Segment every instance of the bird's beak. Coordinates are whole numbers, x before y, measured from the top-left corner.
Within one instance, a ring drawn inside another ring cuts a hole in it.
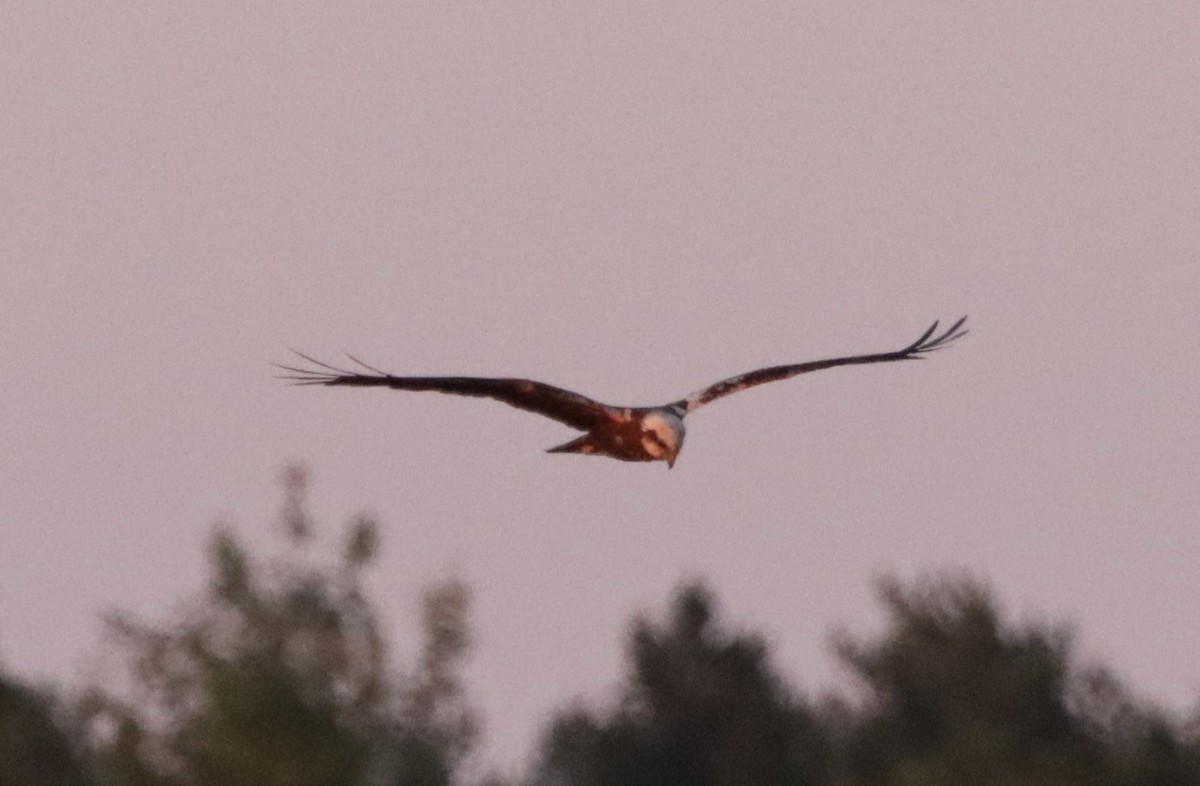
[[[673,468],[676,459],[676,455],[670,455],[666,460],[668,464],[669,469]]]

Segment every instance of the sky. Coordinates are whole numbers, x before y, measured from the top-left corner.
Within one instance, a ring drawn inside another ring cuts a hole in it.
[[[1082,658],[1108,664],[1148,698],[1184,710],[1200,698],[1200,525],[1200,332],[1200,6],[1192,2],[825,3],[561,2],[200,4],[15,0],[0,29],[0,664],[25,677],[79,684],[96,656],[103,613],[119,608],[159,620],[204,584],[204,544],[222,521],[268,552],[277,544],[281,467],[300,460],[312,471],[311,504],[331,547],[343,521],[366,509],[381,520],[383,553],[371,581],[402,664],[412,660],[420,588],[452,574],[473,586],[476,644],[467,687],[484,714],[487,758],[506,765],[522,761],[550,713],[574,697],[601,702],[623,676],[622,649],[633,614],[661,615],[673,588],[694,577],[709,580],[729,621],[767,636],[780,668],[811,694],[845,682],[827,643],[836,628],[866,636],[881,624],[872,589],[875,578],[965,570],[989,582],[1013,618],[1071,622]],[[750,390],[695,412],[676,468],[543,453],[575,432],[495,402],[396,392],[290,387],[272,376],[292,347],[331,361],[348,352],[395,373],[529,376],[620,405],[661,403],[753,367],[904,347],[933,321],[970,314],[971,335],[925,362],[840,368]]]

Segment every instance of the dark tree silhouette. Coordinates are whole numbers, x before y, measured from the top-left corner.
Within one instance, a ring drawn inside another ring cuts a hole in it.
[[[548,733],[534,780],[539,784],[658,786],[726,786],[817,783],[823,772],[826,751],[821,731],[807,705],[796,697],[770,665],[766,647],[757,636],[730,633],[714,619],[713,599],[702,585],[692,584],[677,592],[669,621],[661,626],[644,619],[635,624],[628,651],[632,668],[618,709],[606,715],[579,709],[560,714]]]
[[[4,676],[0,676],[0,786],[86,786],[89,782],[75,749],[56,717],[53,699]]]
[[[1064,627],[1041,624],[1017,625],[1003,621],[992,594],[978,581],[961,577],[919,581],[907,587],[891,579],[880,582],[879,597],[889,618],[888,628],[875,641],[857,642],[843,636],[836,649],[865,691],[844,741],[844,770],[848,784],[971,784],[1016,786],[1027,784],[1200,784],[1197,752],[1161,714],[1134,701],[1109,673],[1076,665],[1070,635]]]
[[[1108,669],[1078,663],[1069,629],[1057,624],[1008,621],[987,586],[961,574],[906,583],[885,578],[877,589],[887,624],[873,637],[835,636],[834,650],[854,681],[853,691],[831,693],[815,705],[797,694],[778,670],[762,637],[732,627],[717,614],[715,599],[702,582],[679,588],[664,619],[635,618],[626,645],[627,673],[616,697],[601,710],[576,704],[554,715],[524,782],[540,786],[1200,786],[1200,711],[1186,724],[1133,695]],[[392,669],[375,609],[367,597],[363,580],[378,550],[378,528],[366,515],[349,522],[337,561],[324,565],[316,556],[320,533],[305,504],[306,474],[295,466],[286,472],[282,527],[287,551],[275,560],[254,559],[230,528],[219,529],[209,544],[209,585],[164,622],[146,622],[121,613],[107,619],[109,671],[69,707],[0,674],[0,786],[275,786],[448,786],[465,782],[464,767],[480,726],[463,685],[462,668],[471,646],[469,587],[453,579],[428,588],[422,599],[423,640],[416,665],[401,674]]]
[[[124,670],[111,684],[129,684],[128,692],[98,685],[83,704],[98,767],[104,782],[116,784],[209,784],[225,786],[345,786],[349,784],[445,785],[475,739],[475,716],[466,703],[457,673],[469,642],[466,619],[470,595],[462,583],[450,582],[430,590],[425,599],[426,639],[421,665],[410,679],[401,679],[389,670],[385,645],[374,608],[364,593],[363,574],[375,555],[378,540],[374,521],[360,515],[347,529],[342,560],[329,568],[315,564],[306,548],[317,533],[304,505],[305,475],[293,467],[287,471],[283,524],[290,548],[286,558],[265,564],[253,561],[231,530],[221,530],[213,538],[210,551],[211,577],[207,592],[187,605],[177,619],[160,624],[146,623],[120,613],[109,618],[108,627]]]
[[[861,644],[844,638],[838,645],[839,654],[867,691],[848,750],[849,769],[857,783],[977,783],[981,784],[1096,783],[1100,767],[1099,751],[1068,707],[1070,638],[1064,630],[1032,626],[1021,629],[1003,626],[989,594],[978,583],[962,579],[920,583],[908,589],[893,581],[881,582],[879,596],[888,615],[889,627],[878,640]]]
[[[770,664],[760,638],[729,633],[713,620],[713,601],[702,585],[687,586],[676,596],[668,624],[637,621],[628,651],[631,672],[615,710],[605,713],[576,708],[561,712],[547,731],[530,781],[538,786],[765,784],[820,784],[824,786],[1190,786],[1200,785],[1200,750],[1194,737],[1150,705],[1135,700],[1108,671],[1076,665],[1068,631],[1060,626],[1006,622],[987,588],[973,579],[962,577],[921,580],[907,586],[893,580],[882,581],[878,593],[889,623],[878,636],[861,641],[841,635],[834,647],[858,686],[854,697],[831,695],[816,709],[798,700]]]

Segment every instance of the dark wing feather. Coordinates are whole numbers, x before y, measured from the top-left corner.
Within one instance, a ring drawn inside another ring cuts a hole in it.
[[[463,396],[491,398],[517,408],[539,414],[580,430],[589,430],[599,424],[613,420],[621,412],[616,408],[602,404],[577,393],[539,382],[524,379],[465,377],[399,377],[388,374],[365,364],[352,356],[347,357],[371,373],[365,373],[339,368],[297,352],[297,356],[314,365],[308,368],[282,365],[275,366],[288,373],[279,377],[300,384],[364,387],[382,387],[411,391],[432,391]]]
[[[673,404],[690,412],[714,400],[760,384],[786,379],[804,373],[845,365],[919,359],[925,354],[945,347],[968,332],[963,326],[966,319],[965,315],[943,333],[934,337],[939,322],[934,323],[920,338],[903,349],[891,352],[844,357],[759,369],[721,381],[694,393]]]

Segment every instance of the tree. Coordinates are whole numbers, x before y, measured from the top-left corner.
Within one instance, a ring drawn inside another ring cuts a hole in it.
[[[85,786],[88,782],[85,772],[74,749],[55,716],[53,699],[0,674],[0,786]]]
[[[620,705],[606,716],[578,708],[560,714],[548,732],[534,779],[537,784],[581,786],[636,785],[657,786],[725,786],[817,783],[824,769],[825,746],[821,731],[808,707],[796,697],[770,665],[767,648],[757,636],[731,633],[715,620],[712,596],[704,586],[695,583],[682,588],[674,598],[670,620],[661,626],[644,619],[636,621],[627,651],[631,669]]]
[[[457,581],[428,591],[425,616],[437,619],[436,630],[427,623],[424,658],[413,680],[400,680],[389,669],[384,636],[363,585],[364,571],[376,555],[378,538],[374,520],[360,515],[348,525],[341,561],[330,567],[313,564],[304,552],[315,531],[305,506],[306,475],[293,467],[285,475],[286,498],[283,521],[289,548],[286,558],[264,564],[254,561],[230,529],[218,530],[210,545],[211,578],[206,592],[185,606],[178,620],[161,624],[141,622],[124,613],[111,616],[107,626],[130,689],[124,692],[97,686],[83,705],[102,779],[111,784],[220,784],[224,786],[343,786],[347,784],[445,785],[474,740],[474,717],[463,696],[457,672],[469,642],[466,619],[470,593]]]
[[[834,648],[857,682],[857,695],[832,694],[816,709],[798,700],[773,668],[760,638],[746,633],[732,634],[714,618],[712,597],[702,585],[685,586],[675,597],[667,624],[636,620],[628,649],[629,673],[615,709],[605,713],[577,707],[560,712],[544,736],[531,781],[536,786],[704,786],[708,784],[814,784],[838,786],[1200,786],[1200,750],[1196,733],[1169,721],[1161,711],[1136,699],[1104,668],[1079,666],[1066,628],[1042,623],[1016,624],[1004,618],[990,590],[970,577],[925,579],[906,585],[890,578],[880,583],[878,596],[888,618],[884,631],[871,638],[836,637]]]
[[[1078,667],[1073,657],[1071,637],[1065,628],[1040,624],[1017,625],[1004,621],[990,592],[974,579],[963,577],[919,581],[907,587],[892,579],[881,582],[878,595],[888,617],[888,627],[876,640],[860,642],[843,637],[836,650],[864,689],[864,696],[841,736],[843,783],[910,786],[1069,784],[1140,786],[1200,783],[1200,763],[1195,750],[1160,713],[1135,701],[1108,671]]]

